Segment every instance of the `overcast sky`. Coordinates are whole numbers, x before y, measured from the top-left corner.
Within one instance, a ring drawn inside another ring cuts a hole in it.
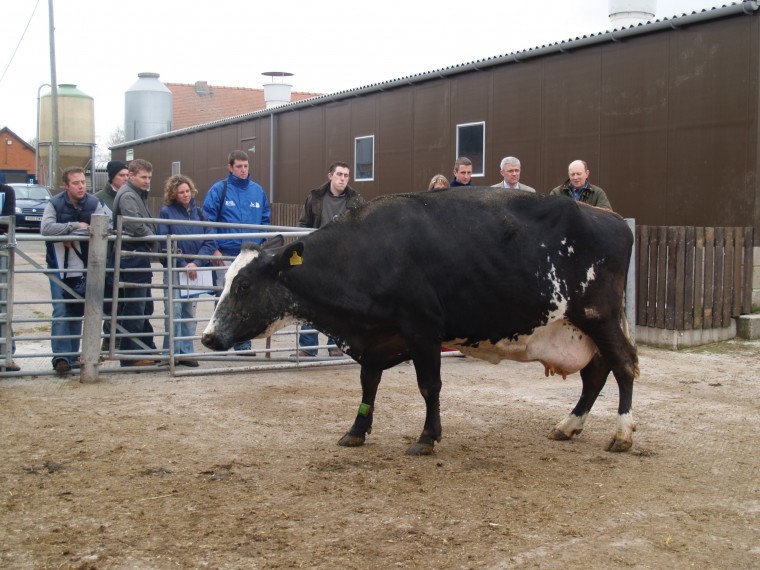
[[[80,90],[94,98],[96,137],[102,145],[124,121],[124,92],[136,81],[138,72],[158,72],[163,82],[192,84],[201,79],[213,86],[260,88],[268,79],[260,74],[267,71],[290,71],[294,91],[330,93],[500,55],[608,30],[608,0],[471,0],[467,1],[387,0],[380,1],[324,0],[317,2],[188,2],[184,0],[54,0],[55,40],[57,83],[76,84]],[[2,0],[0,46],[0,127],[6,126],[27,141],[36,136],[38,87],[50,82],[49,19],[48,0]],[[663,18],[730,3],[710,0],[658,0],[655,18]]]

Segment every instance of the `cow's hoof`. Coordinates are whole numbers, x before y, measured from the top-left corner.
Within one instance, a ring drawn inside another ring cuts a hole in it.
[[[354,436],[349,433],[347,433],[340,439],[338,443],[340,446],[351,447],[355,447],[362,446],[365,441],[365,437]]]
[[[406,454],[415,456],[426,455],[432,455],[434,450],[434,446],[435,445],[417,442],[407,449]]]
[[[571,439],[573,435],[578,435],[583,431],[581,430],[572,431],[569,435],[555,428],[549,433],[547,437],[552,440],[559,441],[566,441]]]
[[[632,444],[632,440],[625,440],[613,438],[608,445],[606,449],[607,451],[616,452],[623,452],[627,451],[631,448]]]

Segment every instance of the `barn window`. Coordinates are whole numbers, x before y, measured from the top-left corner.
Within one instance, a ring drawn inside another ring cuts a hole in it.
[[[355,154],[354,177],[355,181],[372,181],[374,178],[374,135],[369,136],[355,137]]]
[[[482,122],[457,125],[456,158],[461,157],[467,157],[472,161],[473,171],[473,176],[484,176],[485,164],[485,123]]]
[[[175,161],[173,162],[172,163],[172,176],[181,174],[181,164],[179,161]]]

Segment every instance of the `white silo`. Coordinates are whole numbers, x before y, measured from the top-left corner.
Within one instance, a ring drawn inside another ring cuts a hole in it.
[[[172,127],[172,93],[159,79],[159,73],[144,72],[138,74],[138,79],[125,93],[125,139],[129,141],[161,134],[171,131]]]
[[[619,29],[639,24],[643,24],[654,19],[656,11],[657,0],[609,0],[609,17],[613,28]]]

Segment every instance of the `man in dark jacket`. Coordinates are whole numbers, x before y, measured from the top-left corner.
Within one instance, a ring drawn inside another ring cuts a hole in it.
[[[453,177],[450,183],[450,187],[468,186],[472,185],[471,179],[473,171],[472,161],[466,157],[458,157],[454,163]]]
[[[565,183],[553,189],[549,195],[560,195],[570,197],[577,201],[589,204],[598,207],[613,210],[604,190],[599,187],[589,183],[590,170],[589,170],[586,162],[581,160],[575,160],[568,166],[568,178]]]
[[[114,201],[118,190],[124,186],[128,178],[128,164],[118,160],[108,161],[106,169],[108,181],[102,190],[94,194],[97,199],[107,207],[108,211],[112,214],[114,206]],[[104,303],[104,315],[106,318],[103,323],[103,332],[105,336],[102,345],[102,350],[108,350],[109,348],[111,305],[111,301]],[[120,339],[116,338],[116,347],[120,347]],[[118,308],[117,311],[123,310],[123,306],[117,303]]]
[[[121,161],[115,160],[108,162],[106,168],[108,177],[108,181],[102,190],[94,194],[96,198],[106,205],[110,211],[113,211],[113,206],[116,195],[118,191],[126,182],[128,178],[128,165]]]
[[[344,162],[335,162],[329,166],[328,181],[321,186],[310,191],[304,205],[304,210],[299,220],[299,227],[312,228],[321,228],[339,216],[348,209],[356,207],[366,202],[362,196],[348,185],[350,177],[350,166]],[[303,357],[316,356],[316,350],[307,348],[318,345],[318,333],[299,334],[299,350],[296,356]],[[342,356],[342,351],[337,348],[331,348],[329,352],[330,356]],[[334,344],[333,339],[328,339],[328,344]]]
[[[328,181],[319,187],[310,191],[305,202],[304,210],[299,220],[299,227],[314,228],[321,228],[346,210],[365,203],[364,198],[356,191],[347,184],[350,178],[350,168],[346,162],[335,162],[330,167],[328,174]]]

